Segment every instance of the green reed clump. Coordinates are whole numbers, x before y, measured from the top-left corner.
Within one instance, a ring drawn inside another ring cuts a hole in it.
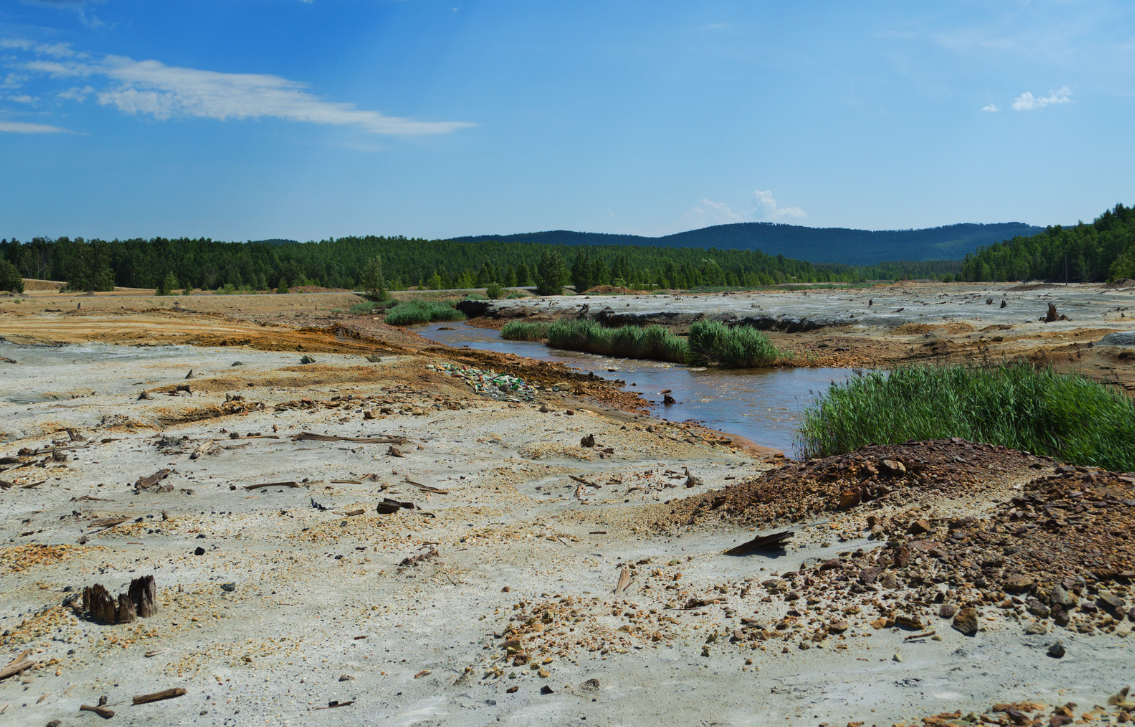
[[[687,343],[661,326],[655,325],[645,327],[627,326],[609,329],[589,319],[554,323],[548,327],[546,335],[549,347],[588,352],[602,355],[629,358],[659,360],[684,364],[688,353]]]
[[[691,325],[688,338],[689,353],[689,364],[697,366],[718,365],[728,368],[751,368],[769,366],[786,355],[776,348],[764,333],[747,326],[730,327],[719,321],[700,321]]]
[[[829,456],[849,452],[871,443],[885,444],[953,437],[1025,450],[1075,464],[1097,466],[1118,471],[1135,471],[1135,403],[1109,387],[1076,374],[1059,374],[1051,368],[1035,368],[1024,361],[988,367],[972,365],[910,365],[887,373],[876,371],[858,372],[844,384],[834,384],[807,408],[795,442],[799,455],[805,458]]]
[[[527,341],[541,341],[546,338],[550,324],[548,323],[516,321],[510,321],[501,329],[500,334],[502,338],[506,340]]]
[[[433,301],[420,301],[416,300],[401,303],[390,309],[385,316],[385,322],[391,325],[402,326],[427,323],[437,321],[456,321],[465,320],[465,315],[459,311],[451,304]]]

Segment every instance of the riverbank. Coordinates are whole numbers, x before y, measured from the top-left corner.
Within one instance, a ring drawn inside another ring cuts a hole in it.
[[[1105,563],[1109,580],[1062,559],[1076,600],[1067,627],[1032,613],[1030,599],[1053,598],[1048,579],[1008,593],[999,591],[1017,560],[1001,546],[1059,519],[1066,535],[1106,536],[1103,526],[1127,528],[1126,481],[1098,473],[1066,472],[1049,460],[962,443],[936,443],[796,465],[738,448],[703,430],[649,418],[628,400],[605,402],[610,383],[548,362],[448,348],[376,321],[349,327],[305,317],[301,325],[261,324],[280,312],[258,309],[219,313],[104,311],[69,316],[51,311],[0,318],[0,337],[83,343],[59,349],[6,347],[3,381],[0,511],[0,645],[9,660],[28,650],[35,667],[0,682],[0,706],[20,725],[95,718],[77,711],[106,695],[116,723],[479,724],[495,722],[803,724],[894,723],[954,710],[979,713],[1006,702],[1078,703],[1077,718],[1124,687],[1131,619],[1102,596],[1131,600],[1124,563]],[[71,605],[83,588],[100,582],[114,595],[147,574],[156,577],[158,613],[125,625],[98,624]],[[1029,500],[1060,484],[1100,505],[1080,513],[1064,494],[1055,518]],[[782,549],[725,555],[754,536],[792,530]],[[976,631],[967,636],[940,607],[972,604]],[[906,544],[912,559],[901,567],[879,564],[889,542]],[[174,688],[187,690],[176,699],[135,706],[132,697]],[[883,459],[900,462],[914,477],[902,487],[881,468]],[[477,372],[489,369],[521,379],[490,388]],[[916,602],[920,632],[897,620]],[[842,492],[863,486],[859,504],[841,506]],[[1059,660],[1044,654],[1058,638],[1067,651]],[[109,344],[117,330],[132,346]]]
[[[1135,392],[1135,358],[1122,348],[1097,345],[1107,333],[1135,329],[1135,288],[1116,288],[1101,284],[1053,285],[907,283],[865,288],[663,295],[567,296],[509,301],[481,301],[462,305],[472,326],[498,328],[513,320],[536,322],[590,319],[606,325],[661,325],[676,333],[685,333],[698,320],[720,320],[732,325],[748,325],[767,332],[775,346],[793,355],[777,362],[777,366],[853,367],[889,368],[899,363],[926,361],[965,362],[1019,358],[1115,383],[1129,393]],[[1056,310],[1055,320],[1046,321],[1050,303]]]

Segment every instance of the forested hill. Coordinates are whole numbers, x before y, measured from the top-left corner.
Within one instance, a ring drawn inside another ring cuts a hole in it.
[[[966,257],[962,267],[962,277],[968,281],[1046,279],[1059,281],[1088,282],[1122,278],[1135,278],[1135,209],[1118,204],[1090,223],[1081,223],[1073,227],[1050,227],[1040,234],[1028,237],[1018,237],[985,247]]]
[[[1013,222],[990,224],[956,224],[942,227],[912,230],[871,231],[840,228],[818,228],[772,223],[743,223],[720,225],[654,238],[632,235],[554,231],[509,235],[485,235],[454,238],[461,241],[476,242],[493,240],[511,242],[530,242],[574,246],[629,245],[662,247],[731,250],[758,250],[772,256],[779,255],[812,263],[833,263],[851,265],[875,265],[885,261],[960,260],[980,247],[1019,236],[1030,236],[1042,232],[1044,228]]]

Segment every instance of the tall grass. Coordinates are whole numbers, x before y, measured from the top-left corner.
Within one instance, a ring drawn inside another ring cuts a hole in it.
[[[502,338],[506,340],[527,341],[541,341],[547,337],[548,330],[551,324],[547,323],[538,323],[519,321],[510,321],[501,329],[500,334]]]
[[[899,368],[887,374],[875,371],[859,372],[844,384],[834,384],[805,411],[804,420],[797,434],[797,452],[803,457],[820,457],[849,452],[873,442],[881,444],[954,437],[1030,451],[1075,464],[1098,466],[1117,471],[1135,471],[1135,403],[1112,389],[1076,374],[1062,374],[1022,362],[988,367],[969,365],[930,366],[918,365]]]
[[[402,326],[427,323],[437,321],[454,321],[465,320],[465,315],[456,309],[453,305],[440,302],[415,300],[401,303],[390,309],[385,316],[385,322],[391,325]]]
[[[365,301],[354,305],[349,308],[349,312],[360,315],[374,311],[392,307],[397,305],[397,301],[391,299],[384,301]]]
[[[648,359],[684,363],[688,353],[687,343],[661,326],[655,325],[645,327],[631,326],[608,328],[589,320],[555,322],[547,329],[547,342],[550,347],[588,352],[603,355],[641,359]]]
[[[691,325],[688,338],[689,355],[688,360],[691,365],[704,366],[714,364],[729,368],[749,368],[769,366],[785,354],[776,348],[764,333],[747,326],[730,327],[718,321],[700,321]]]

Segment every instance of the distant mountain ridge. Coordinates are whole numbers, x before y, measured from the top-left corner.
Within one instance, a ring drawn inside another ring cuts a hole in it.
[[[453,238],[458,241],[475,242],[493,240],[505,242],[533,242],[572,246],[615,245],[753,250],[814,263],[839,263],[851,265],[871,265],[891,261],[960,260],[978,248],[1021,236],[1032,237],[1046,228],[1016,222],[987,224],[963,223],[924,229],[873,231],[842,228],[815,228],[786,224],[753,222],[719,225],[658,237],[617,234],[575,232],[562,230],[506,235],[484,235]]]

